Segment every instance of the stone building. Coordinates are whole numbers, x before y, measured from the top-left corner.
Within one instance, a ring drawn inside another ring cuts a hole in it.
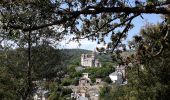
[[[89,77],[88,78],[88,73],[83,73],[83,78],[82,76],[79,80],[79,86],[90,86],[91,81]]]
[[[74,98],[76,100],[99,100],[99,95],[101,87],[103,87],[103,85],[98,85],[100,84],[96,85],[97,84],[93,85],[91,83],[91,79],[89,77],[88,73],[82,73],[83,75],[79,80],[79,85],[77,86],[73,86],[72,89],[73,93],[71,93],[71,98]],[[102,79],[98,78],[95,80],[99,83],[102,81],[100,80]]]
[[[113,83],[119,84],[117,85],[125,84],[127,82],[126,75],[126,66],[122,65],[119,65],[119,67],[118,65],[115,71],[116,72],[114,72],[109,75],[110,79],[114,82]]]
[[[71,98],[75,98],[77,100],[88,100],[87,95],[87,91],[88,87],[90,87],[91,80],[90,79],[88,76],[88,73],[83,73],[83,75],[79,80],[79,85],[78,86],[74,88],[75,90],[76,91],[73,90],[73,93],[71,93]]]
[[[96,84],[100,84],[102,82],[101,78],[96,78]]]
[[[101,67],[101,64],[97,58],[96,60],[96,53],[94,52],[91,53],[93,54],[82,54],[81,57],[81,66],[88,67]]]

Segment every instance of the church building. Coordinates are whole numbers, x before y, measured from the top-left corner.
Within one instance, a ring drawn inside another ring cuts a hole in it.
[[[81,57],[81,66],[88,67],[101,67],[101,63],[99,61],[96,57],[96,53],[94,52],[91,53],[93,54],[82,54]]]

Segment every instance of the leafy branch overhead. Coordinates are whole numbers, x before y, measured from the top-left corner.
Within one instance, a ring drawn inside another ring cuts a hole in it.
[[[1,28],[5,31],[6,34],[10,34],[14,35],[18,29],[23,32],[34,31],[39,31],[38,34],[42,35],[42,30],[47,30],[44,34],[50,34],[54,32],[54,36],[59,38],[56,39],[58,40],[68,33],[76,35],[73,39],[78,40],[84,38],[86,38],[99,41],[99,43],[104,41],[104,37],[111,33],[114,41],[110,47],[114,48],[118,45],[122,38],[126,37],[127,33],[133,26],[131,22],[135,18],[139,16],[144,13],[149,14],[153,13],[154,14],[170,14],[169,6],[170,2],[167,0],[159,1],[161,0],[147,0],[146,2],[142,2],[138,0],[2,0],[0,3],[1,11],[0,9],[1,15]],[[57,26],[62,26],[55,31],[51,29]],[[121,28],[124,28],[123,31],[114,31]]]

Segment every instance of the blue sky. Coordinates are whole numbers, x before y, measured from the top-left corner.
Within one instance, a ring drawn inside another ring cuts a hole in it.
[[[157,14],[144,14],[146,15],[142,15],[144,19],[143,19],[140,17],[138,17],[133,20],[134,28],[128,32],[128,36],[127,40],[129,40],[135,35],[139,33],[141,28],[149,22],[150,23],[156,24],[157,23],[162,21],[161,16]]]
[[[162,21],[161,17],[159,16],[161,15],[155,14],[144,14],[142,15],[144,19],[143,19],[140,17],[135,18],[132,23],[134,24],[134,28],[132,29],[128,32],[128,36],[126,40],[124,41],[126,42],[131,40],[133,36],[138,34],[139,33],[141,28],[148,23],[153,23],[155,24]],[[60,44],[60,48],[75,49],[75,48],[77,49],[81,49],[94,50],[96,47],[97,43],[95,42],[89,41],[86,39],[80,41],[81,45],[80,46],[78,42],[74,42],[72,41],[68,44],[67,44],[68,40],[72,37],[73,36],[66,36],[66,39],[69,39],[67,40],[63,40]],[[129,3],[133,6],[135,6],[135,0],[129,0]],[[109,42],[110,41],[110,37],[107,37],[106,40],[106,42]],[[146,0],[138,0],[141,2],[146,2]],[[66,6],[67,5],[63,5],[61,6],[65,8]]]
[[[162,21],[161,17],[159,16],[161,15],[155,14],[144,14],[142,15],[144,19],[143,19],[140,17],[135,18],[132,23],[134,24],[134,28],[133,28],[128,32],[128,36],[126,40],[127,41],[131,40],[133,36],[138,34],[139,33],[141,28],[148,23],[152,23],[155,24]],[[75,42],[71,41],[71,42],[67,44],[68,40],[66,39],[67,40],[63,40],[60,45],[62,45],[59,47],[63,48],[72,49],[76,49],[74,48],[79,49],[84,49],[91,50],[95,50],[95,49],[97,45],[97,43],[95,42],[89,41],[86,39],[80,41],[80,45],[81,44],[80,46],[78,42]],[[106,41],[110,41],[110,40],[109,36]],[[69,36],[68,36],[69,38],[71,37]]]

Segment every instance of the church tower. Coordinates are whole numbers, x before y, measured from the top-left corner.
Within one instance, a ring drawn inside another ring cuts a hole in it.
[[[81,57],[81,65],[84,66],[84,64],[85,54],[82,54]]]
[[[97,52],[93,51],[91,57],[93,60],[96,58],[96,53]]]

